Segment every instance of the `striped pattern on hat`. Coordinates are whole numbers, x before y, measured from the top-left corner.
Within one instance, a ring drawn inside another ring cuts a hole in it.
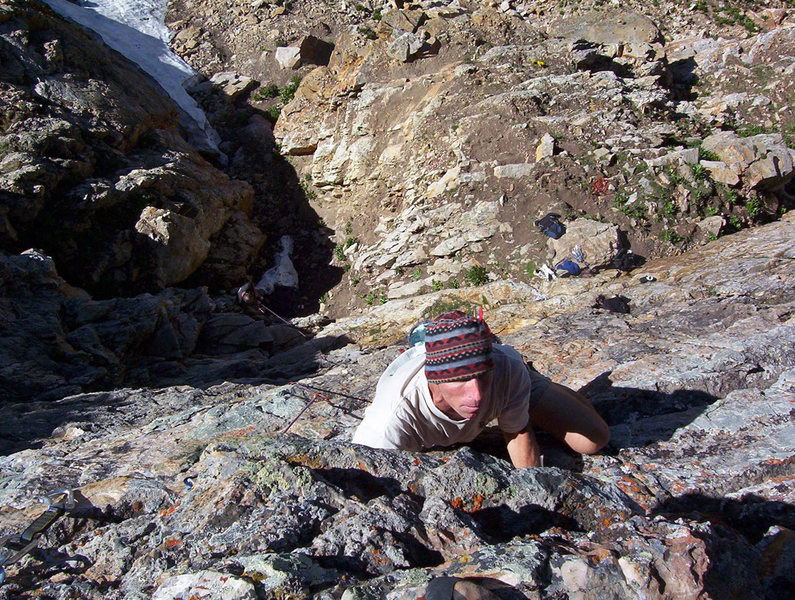
[[[484,321],[470,316],[457,310],[440,315],[427,325],[425,331],[425,348],[426,352],[425,367],[426,379],[433,384],[471,379],[494,368],[492,353],[492,334]]]

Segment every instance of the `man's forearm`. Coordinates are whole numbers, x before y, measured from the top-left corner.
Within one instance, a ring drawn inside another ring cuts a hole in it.
[[[517,468],[536,466],[541,466],[541,456],[539,447],[534,433],[530,424],[523,430],[514,434],[505,434],[507,448],[509,456],[513,465]]]

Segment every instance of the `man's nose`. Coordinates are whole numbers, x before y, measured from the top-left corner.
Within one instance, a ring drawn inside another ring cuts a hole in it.
[[[482,393],[480,388],[480,384],[477,378],[472,378],[474,379],[468,380],[465,388],[467,393],[468,398],[476,400],[480,400],[482,396]]]

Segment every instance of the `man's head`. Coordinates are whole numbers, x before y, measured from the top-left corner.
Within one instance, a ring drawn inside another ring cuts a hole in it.
[[[471,418],[477,413],[483,393],[490,383],[491,372],[494,367],[492,355],[492,334],[484,321],[467,315],[460,311],[452,311],[438,316],[425,328],[425,348],[426,352],[425,375],[430,385],[433,398],[438,407],[454,418],[461,417],[467,419]]]
[[[442,383],[472,379],[494,368],[492,353],[492,334],[484,321],[456,310],[438,316],[425,327],[425,376],[430,383]]]

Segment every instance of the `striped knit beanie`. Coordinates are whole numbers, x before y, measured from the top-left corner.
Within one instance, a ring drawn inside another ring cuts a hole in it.
[[[430,383],[441,383],[471,379],[494,368],[492,353],[492,335],[485,321],[467,315],[460,311],[456,310],[440,315],[426,325],[425,336],[425,376]]]

